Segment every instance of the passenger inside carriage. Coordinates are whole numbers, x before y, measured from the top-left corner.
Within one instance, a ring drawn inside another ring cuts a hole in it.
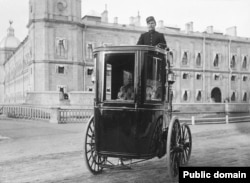
[[[120,54],[115,53],[111,53],[106,55],[105,63],[105,78],[106,76],[105,82],[106,92],[105,99],[108,100],[118,100],[116,101],[123,100],[130,101],[134,100],[134,79],[135,54],[133,53],[118,53]]]
[[[121,86],[120,91],[118,93],[118,99],[127,100],[134,100],[134,86],[131,84],[126,84],[128,85]]]

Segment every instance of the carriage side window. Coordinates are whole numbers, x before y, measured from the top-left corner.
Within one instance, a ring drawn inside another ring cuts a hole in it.
[[[106,54],[105,57],[105,91],[104,100],[121,100],[131,102],[134,100],[134,74],[135,58],[135,54],[133,53],[113,53],[109,54]]]
[[[149,53],[147,54],[146,55],[146,60],[145,58],[146,64],[145,63],[146,69],[146,91],[145,89],[146,94],[145,95],[146,101],[152,101],[161,102],[163,99],[163,87],[164,81],[163,83],[164,77],[163,79],[164,66],[163,57],[159,55],[154,55],[153,53]]]

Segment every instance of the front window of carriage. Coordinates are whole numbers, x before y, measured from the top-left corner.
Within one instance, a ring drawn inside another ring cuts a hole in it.
[[[134,101],[134,80],[135,54],[133,53],[111,53],[105,55],[105,74],[104,95],[104,100],[122,101],[126,101],[130,102]]]
[[[163,100],[163,96],[164,78],[164,70],[165,72],[164,63],[164,57],[160,55],[157,55],[153,53],[150,52],[145,55],[145,76],[146,80],[145,87],[146,85],[145,94],[145,100],[148,101],[159,101],[159,102]]]

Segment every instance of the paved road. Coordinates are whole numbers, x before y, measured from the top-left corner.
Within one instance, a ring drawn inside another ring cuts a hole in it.
[[[133,183],[155,183],[168,182],[166,160],[164,156],[162,159],[155,159],[138,164],[132,166],[132,170],[106,170],[103,174],[96,176],[91,175],[87,170],[83,161],[83,156],[82,152],[84,136],[83,131],[86,124],[50,124],[45,122],[16,120],[0,120],[0,183],[23,183],[25,182],[36,183],[122,183],[126,182]],[[188,166],[250,166],[250,122],[248,123],[205,125],[201,125],[191,126],[193,141],[193,149],[190,161]]]

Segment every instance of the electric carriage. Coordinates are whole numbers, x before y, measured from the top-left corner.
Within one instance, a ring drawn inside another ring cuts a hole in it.
[[[95,85],[94,114],[87,123],[85,134],[84,153],[85,160],[87,167],[91,173],[96,174],[101,173],[104,168],[126,167],[130,167],[131,164],[156,157],[162,158],[165,156],[170,178],[177,178],[179,173],[178,167],[187,163],[190,157],[192,148],[192,139],[189,126],[185,124],[180,124],[178,118],[172,115],[172,85],[174,82],[174,76],[168,58],[168,51],[159,47],[147,46],[111,46],[109,47],[99,47],[94,50],[94,58],[95,70],[94,68]],[[116,158],[119,163],[114,163]]]

